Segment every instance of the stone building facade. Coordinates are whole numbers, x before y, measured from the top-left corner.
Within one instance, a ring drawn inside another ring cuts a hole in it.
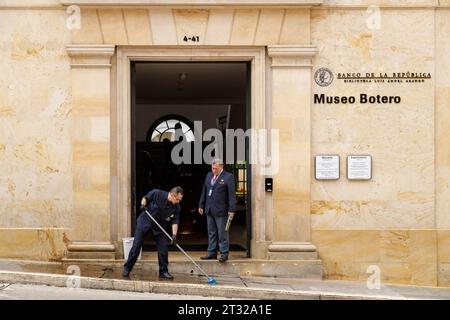
[[[361,0],[232,0],[128,0],[0,0],[0,7],[0,249],[0,258],[57,261],[79,252],[95,259],[121,257],[121,238],[131,235],[130,202],[130,61],[248,61],[251,66],[251,127],[258,129],[278,129],[280,169],[274,176],[274,192],[264,191],[264,170],[257,165],[252,168],[252,234],[251,259],[282,264],[320,259],[325,278],[367,280],[369,266],[378,266],[382,281],[417,285],[450,286],[450,145],[448,141],[450,122],[450,0],[371,1]],[[353,154],[372,155],[372,180],[352,181],[346,178],[346,157]],[[340,180],[326,181],[315,179],[315,155],[338,154],[341,159]],[[401,97],[401,103],[314,103],[314,95],[358,97],[362,94]],[[316,71],[326,67],[334,77],[329,86],[319,86]],[[199,42],[185,42],[186,35],[198,35]],[[413,74],[425,75],[423,81],[412,82]],[[389,82],[390,78],[403,79],[401,83]],[[359,81],[366,76],[371,82]]]

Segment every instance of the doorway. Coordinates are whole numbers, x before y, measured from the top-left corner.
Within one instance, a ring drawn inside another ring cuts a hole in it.
[[[241,129],[245,131],[251,126],[250,117],[250,62],[150,62],[136,61],[131,63],[131,214],[131,224],[133,233],[141,199],[149,191],[155,188],[167,190],[176,185],[182,186],[186,193],[181,204],[182,209],[178,237],[181,245],[189,250],[206,251],[207,241],[206,218],[198,214],[198,203],[203,182],[211,167],[202,158],[200,164],[194,161],[194,144],[199,142],[193,132],[201,125],[201,136],[207,130],[213,128],[223,131],[227,129]],[[246,143],[245,157],[238,160],[236,152],[234,159],[224,159],[227,163],[224,169],[235,174],[237,207],[235,218],[230,229],[230,251],[245,251],[250,257],[251,221],[251,170],[248,159],[249,147]],[[172,160],[172,150],[179,142],[176,138],[177,130],[181,131],[185,140],[192,145],[192,161],[177,165]],[[153,239],[150,234],[144,245],[144,250],[151,251],[155,250]],[[202,152],[211,142],[200,142]]]

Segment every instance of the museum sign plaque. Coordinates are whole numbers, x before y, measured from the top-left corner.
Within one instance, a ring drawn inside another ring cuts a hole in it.
[[[350,180],[370,180],[372,177],[372,159],[370,155],[352,155],[347,157],[347,178]]]
[[[315,180],[338,180],[340,177],[340,159],[338,155],[319,155],[315,157]]]

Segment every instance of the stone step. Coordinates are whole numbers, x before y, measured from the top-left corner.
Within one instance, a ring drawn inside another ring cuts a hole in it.
[[[68,247],[67,258],[72,259],[115,259],[116,254],[114,245],[108,242],[72,242]]]
[[[69,259],[99,259],[114,260],[116,255],[115,252],[109,252],[105,251],[103,252],[99,251],[95,252],[91,252],[85,251],[87,252],[79,251],[68,251],[66,257]]]
[[[194,259],[199,266],[209,275],[216,276],[254,276],[277,277],[285,277],[301,279],[314,279],[318,280],[323,278],[323,268],[322,261],[310,259],[306,260],[263,260],[246,258],[248,259],[230,259],[225,263],[221,263],[217,261],[206,261]],[[123,269],[124,259],[111,260],[101,259],[77,259],[63,258],[63,268],[67,268],[72,265],[78,266],[83,274],[87,274],[89,276],[100,277],[107,272],[119,276]],[[190,260],[171,259],[169,255],[169,269],[171,273],[191,275],[202,274]],[[154,277],[158,272],[158,264],[157,259],[145,259],[144,256],[142,260],[138,260],[133,271],[141,279],[145,279],[145,276]]]

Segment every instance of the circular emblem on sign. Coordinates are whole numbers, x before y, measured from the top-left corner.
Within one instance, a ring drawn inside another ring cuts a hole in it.
[[[330,85],[333,81],[333,74],[331,70],[327,68],[319,68],[315,73],[315,77],[314,75],[315,81],[319,86],[325,87]]]

